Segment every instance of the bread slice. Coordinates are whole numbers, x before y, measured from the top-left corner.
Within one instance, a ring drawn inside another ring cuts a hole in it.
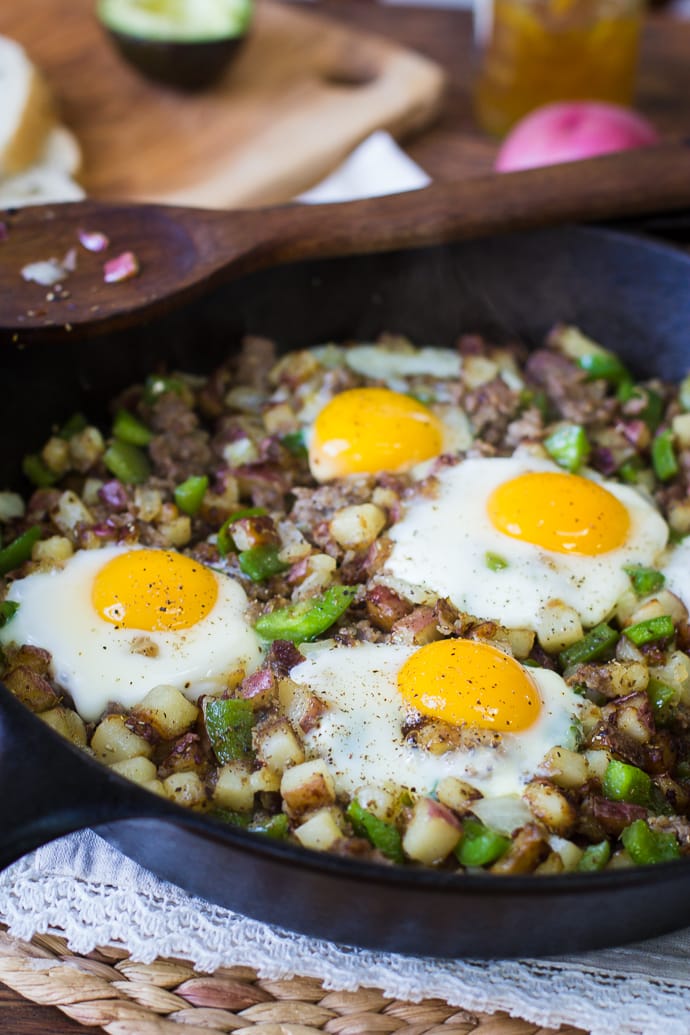
[[[0,149],[0,176],[14,176],[26,169],[39,159],[48,132],[56,124],[56,115],[48,86],[19,44],[5,37],[0,36]]]

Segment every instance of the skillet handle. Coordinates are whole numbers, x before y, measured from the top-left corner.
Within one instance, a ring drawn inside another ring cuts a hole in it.
[[[166,811],[166,803],[91,759],[31,713],[0,683],[0,832],[0,870],[28,852],[53,839],[88,826],[120,819],[159,816]]]

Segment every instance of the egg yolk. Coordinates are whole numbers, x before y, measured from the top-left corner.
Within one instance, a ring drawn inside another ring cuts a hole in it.
[[[541,699],[537,688],[524,668],[513,658],[487,643],[468,640],[453,639],[435,641],[419,649],[407,660],[398,673],[398,688],[404,700],[421,713],[457,726],[469,725],[496,732],[519,732],[527,729],[535,722],[541,712]]]
[[[629,512],[618,499],[598,483],[577,475],[553,472],[529,472],[507,481],[494,490],[488,500],[488,515],[495,529],[507,535],[557,553],[594,556],[620,548],[626,541],[630,524]]]
[[[155,549],[137,549],[116,556],[101,568],[94,580],[92,588],[92,604],[102,619],[121,628],[165,632],[191,628],[211,613],[218,595],[218,583],[212,571],[190,558],[174,552]]]
[[[309,461],[312,474],[319,481],[361,473],[377,473],[383,471],[404,471],[418,463],[439,455],[443,449],[443,425],[427,407],[409,396],[384,388],[369,387],[344,391],[333,398],[320,412],[314,424],[309,449]]]

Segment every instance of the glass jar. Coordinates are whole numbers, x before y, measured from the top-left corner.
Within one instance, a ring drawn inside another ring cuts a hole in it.
[[[475,81],[474,96],[475,115],[482,130],[497,136],[503,136],[516,121],[533,109],[547,103],[566,100],[598,100],[627,105],[633,102],[639,35],[643,12],[643,0],[476,0],[478,34],[482,49],[481,66]]]

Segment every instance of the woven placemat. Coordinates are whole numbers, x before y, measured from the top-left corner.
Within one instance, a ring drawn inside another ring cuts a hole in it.
[[[40,1005],[56,1007],[80,1024],[101,1029],[111,1035],[209,1035],[209,1031],[246,1033],[250,1035],[372,1035],[395,1032],[399,1035],[586,1035],[581,1030],[566,1026],[551,1030],[501,1013],[473,1013],[451,1006],[437,998],[414,1003],[386,998],[380,990],[370,988],[353,991],[329,991],[316,979],[297,977],[279,980],[261,979],[253,968],[239,966],[221,968],[211,975],[199,973],[185,960],[160,958],[149,964],[133,962],[126,951],[113,947],[100,948],[83,957],[71,951],[64,939],[50,935],[36,935],[30,942],[20,941],[0,929],[0,981],[28,1000]]]

